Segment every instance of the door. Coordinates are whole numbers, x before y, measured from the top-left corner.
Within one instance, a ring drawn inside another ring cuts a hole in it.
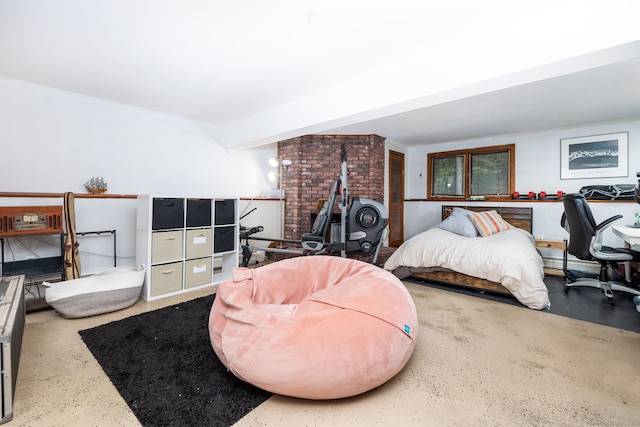
[[[404,216],[404,154],[399,152],[389,151],[389,246],[394,247],[398,247],[404,242],[404,228],[403,224]]]

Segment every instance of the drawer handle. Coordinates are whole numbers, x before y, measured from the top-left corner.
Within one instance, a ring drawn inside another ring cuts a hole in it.
[[[166,241],[175,240],[175,237],[173,236],[168,236],[170,237],[165,237],[164,240]]]
[[[162,274],[171,274],[175,272],[175,269],[170,269],[168,270],[164,270],[163,269]]]

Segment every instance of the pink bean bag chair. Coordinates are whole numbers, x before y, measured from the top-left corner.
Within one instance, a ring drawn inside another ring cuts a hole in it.
[[[309,256],[283,260],[255,269],[235,268],[233,279],[220,283],[209,319],[209,334],[214,351],[225,366],[237,377],[260,388],[277,394],[310,399],[334,399],[352,396],[368,391],[388,381],[404,367],[414,350],[418,326],[416,307],[406,288],[394,275],[376,266],[359,261],[331,256]]]

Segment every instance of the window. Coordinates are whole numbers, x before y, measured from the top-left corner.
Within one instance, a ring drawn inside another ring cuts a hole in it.
[[[427,199],[467,199],[473,196],[483,196],[487,198],[509,198],[515,187],[515,144],[496,146],[428,154],[427,165],[428,169],[427,192]]]

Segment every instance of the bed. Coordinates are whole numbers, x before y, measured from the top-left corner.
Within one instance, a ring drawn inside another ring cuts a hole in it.
[[[548,292],[544,280],[543,262],[532,237],[532,208],[517,207],[457,206],[442,205],[442,222],[404,242],[385,262],[384,267],[401,279],[410,277],[447,284],[512,295],[525,306],[534,309],[549,308]]]

